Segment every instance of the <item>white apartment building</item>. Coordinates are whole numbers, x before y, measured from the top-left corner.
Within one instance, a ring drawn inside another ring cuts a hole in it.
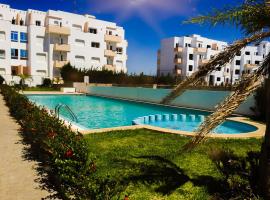
[[[81,15],[60,11],[49,10],[45,12],[29,9],[25,11],[10,8],[10,5],[0,4],[0,75],[4,77],[7,83],[13,82],[18,83],[19,79],[18,74],[26,74],[31,75],[32,79],[29,84],[33,85],[42,84],[44,78],[48,78],[53,79],[60,76],[60,71],[61,67],[69,62],[77,68],[94,69],[102,70],[103,69],[112,70],[116,72],[127,72],[126,62],[127,60],[127,48],[128,44],[125,38],[125,32],[123,28],[116,25],[115,23],[99,20],[90,15]]]
[[[183,78],[187,77],[197,70],[200,65],[208,62],[211,57],[217,54],[229,45],[226,42],[215,40],[210,39],[193,34],[192,36],[175,37],[164,39],[161,42],[161,47],[158,51],[157,60],[157,76],[169,74],[175,76],[179,76]],[[234,84],[235,82],[239,81],[242,75],[246,73],[251,73],[256,70],[263,59],[270,51],[270,42],[264,41],[257,46],[249,46],[241,50],[241,51],[232,61],[232,62],[212,72],[205,78],[207,82],[211,85],[218,85],[228,83]]]

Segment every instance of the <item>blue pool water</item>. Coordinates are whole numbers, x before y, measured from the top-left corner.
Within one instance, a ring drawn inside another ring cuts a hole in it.
[[[93,96],[77,95],[27,95],[27,97],[38,105],[44,106],[54,111],[55,106],[60,103],[68,105],[78,118],[78,124],[88,129],[93,129],[115,127],[131,125],[133,120],[136,118],[148,115],[159,114],[183,114],[206,115],[210,113],[189,109],[168,107],[127,101]],[[218,133],[243,133],[256,130],[256,128],[252,126],[235,122],[227,121],[215,131]],[[174,125],[165,123],[153,124],[158,126],[177,129],[189,131],[192,131],[197,128],[200,122],[186,123],[177,123],[176,121]],[[69,118],[69,114],[63,111],[60,114],[65,118]]]

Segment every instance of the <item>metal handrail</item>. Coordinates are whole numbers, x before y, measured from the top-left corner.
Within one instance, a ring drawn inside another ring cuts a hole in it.
[[[55,113],[57,117],[58,118],[59,118],[60,112],[60,110],[62,107],[66,109],[69,113],[73,119],[72,120],[76,122],[78,122],[78,119],[74,112],[71,110],[69,106],[65,104],[59,103],[59,104],[55,106]]]

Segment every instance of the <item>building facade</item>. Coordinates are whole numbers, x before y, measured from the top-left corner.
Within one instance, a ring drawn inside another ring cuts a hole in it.
[[[60,76],[60,71],[61,67],[69,62],[77,68],[94,69],[100,70],[105,69],[117,72],[127,72],[126,62],[127,60],[127,48],[128,44],[125,38],[125,32],[123,28],[116,25],[115,23],[99,20],[90,15],[81,15],[60,11],[49,10],[45,12],[30,9],[25,11],[10,8],[10,5],[0,4],[0,75],[4,77],[7,83],[13,82],[18,83],[20,79],[17,75],[24,74],[30,75],[32,79],[29,84],[33,85],[42,84],[44,78],[48,78],[53,79]]]
[[[184,78],[189,76],[196,71],[197,71],[199,66],[209,61],[211,57],[223,51],[228,45],[228,43],[222,41],[214,40],[203,37],[194,34],[190,36],[176,37],[169,38],[161,40],[161,47],[157,54],[157,74],[158,76],[170,74],[170,75],[177,76]],[[248,46],[240,51],[241,52],[235,56],[233,60],[225,66],[219,68],[208,75],[205,79],[209,85],[233,84],[240,80],[241,76],[246,73],[251,73],[258,68],[263,59],[270,51],[270,42],[264,41],[256,46]]]

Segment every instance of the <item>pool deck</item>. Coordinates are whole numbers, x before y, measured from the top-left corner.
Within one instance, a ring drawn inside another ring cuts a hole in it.
[[[80,127],[76,126],[76,125],[64,120],[67,125],[71,125],[72,130],[85,134],[101,133],[115,131],[127,130],[144,129],[153,130],[159,132],[173,134],[177,134],[189,137],[192,137],[196,134],[193,132],[183,131],[164,128],[154,126],[146,125],[135,125],[129,126],[115,127],[109,128],[95,129],[85,130]],[[258,129],[255,131],[247,133],[235,134],[217,134],[213,133],[208,135],[207,137],[212,138],[234,139],[256,138],[260,138],[264,136],[265,134],[266,126],[263,124],[253,121],[246,117],[237,116],[235,117],[231,117],[226,120],[228,120],[245,123],[256,127]],[[81,95],[84,93],[65,93],[58,91],[24,91],[23,94],[34,94],[38,95],[43,94],[51,94],[57,95],[62,94],[71,95],[69,94],[76,95]],[[197,109],[195,110],[199,110],[201,109]],[[204,111],[206,110],[201,110]]]
[[[41,189],[41,187],[37,180],[40,178],[37,173],[36,169],[38,165],[38,162],[26,158],[25,154],[27,153],[25,149],[29,147],[22,143],[22,139],[19,133],[20,126],[16,122],[10,115],[7,107],[3,99],[2,95],[0,95],[0,150],[1,154],[0,171],[0,200],[21,200],[25,199],[30,200],[35,200],[44,198],[49,196],[50,194],[48,191]]]

